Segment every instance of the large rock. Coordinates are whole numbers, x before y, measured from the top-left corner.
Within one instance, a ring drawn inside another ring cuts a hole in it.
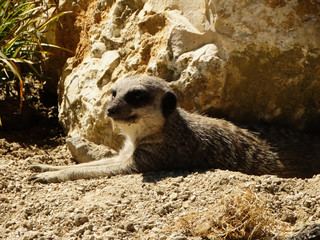
[[[137,74],[154,75],[166,79],[177,93],[181,106],[191,111],[205,112],[210,115],[219,116],[238,121],[269,122],[301,129],[311,129],[320,132],[320,48],[320,25],[319,20],[320,4],[315,1],[243,1],[221,0],[209,1],[203,0],[195,1],[185,0],[171,1],[141,0],[115,1],[99,0],[90,4],[84,11],[89,24],[84,24],[86,34],[79,35],[82,46],[73,58],[68,59],[63,71],[59,85],[59,111],[61,123],[71,136],[81,136],[92,141],[117,148],[119,142],[111,122],[105,115],[108,91],[112,82],[123,76]],[[89,39],[88,48],[83,47],[85,42],[84,38]]]

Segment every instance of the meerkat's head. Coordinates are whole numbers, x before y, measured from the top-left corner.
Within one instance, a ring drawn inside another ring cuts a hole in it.
[[[112,118],[120,127],[123,131],[128,132],[128,129],[139,129],[147,134],[148,131],[154,131],[162,126],[166,118],[175,111],[177,103],[177,99],[172,90],[165,81],[159,78],[146,76],[133,76],[117,80],[111,89],[111,100],[107,112],[108,116]]]

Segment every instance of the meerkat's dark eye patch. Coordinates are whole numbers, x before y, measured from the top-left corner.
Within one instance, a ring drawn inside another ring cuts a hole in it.
[[[133,90],[127,93],[124,98],[127,103],[135,107],[142,107],[147,105],[151,102],[152,98],[151,94],[148,91],[140,89],[135,89],[137,90]]]

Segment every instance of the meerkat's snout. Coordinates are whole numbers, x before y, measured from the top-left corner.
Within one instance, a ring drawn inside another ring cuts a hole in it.
[[[116,105],[112,105],[114,106],[109,106],[109,108],[107,110],[107,114],[110,118],[111,117],[116,114],[118,110]]]
[[[132,108],[125,102],[121,101],[113,101],[109,106],[107,110],[107,115],[113,119],[114,121],[125,122],[129,122],[131,123],[136,121],[138,117],[137,115],[132,112]]]
[[[143,116],[143,108],[145,108],[152,104],[154,98],[150,92],[146,89],[137,87],[138,88],[124,88],[120,86],[115,85],[112,91],[111,96],[111,102],[107,110],[107,115],[116,121],[132,123],[137,121],[141,117]]]

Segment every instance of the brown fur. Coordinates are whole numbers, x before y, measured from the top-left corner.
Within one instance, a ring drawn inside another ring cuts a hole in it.
[[[72,166],[58,167],[45,165],[33,166],[33,170],[42,171],[30,179],[41,182],[58,182],[83,178],[92,178],[111,175],[164,170],[188,170],[217,168],[222,169],[227,169],[255,175],[274,174],[283,177],[310,177],[319,171],[320,153],[320,143],[309,144],[314,140],[297,141],[298,137],[284,139],[282,134],[278,132],[271,133],[275,140],[274,145],[258,135],[224,120],[212,118],[190,113],[176,106],[176,97],[166,82],[158,78],[143,76],[136,76],[119,80],[113,85],[112,98],[107,113],[122,130],[127,137],[124,147],[117,156],[93,162]]]

